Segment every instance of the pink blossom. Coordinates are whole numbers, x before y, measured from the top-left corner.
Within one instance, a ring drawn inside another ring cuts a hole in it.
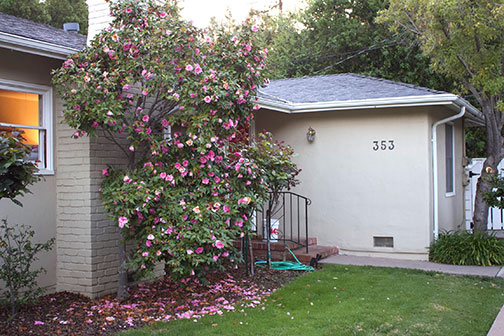
[[[196,74],[200,74],[202,71],[202,69],[199,64],[195,64],[195,68],[194,70]]]
[[[193,250],[189,249],[187,249],[187,254],[191,255],[192,253],[193,255]]]
[[[164,18],[168,15],[167,14],[166,12],[162,12],[158,15],[162,18]]]
[[[220,249],[224,248],[224,244],[219,240],[216,240],[215,245],[218,249]]]
[[[165,119],[164,118],[161,122],[162,126],[166,128],[167,127],[171,124]]]
[[[148,122],[149,120],[149,116],[148,115],[144,115],[142,118],[143,123],[144,122]]]
[[[159,249],[156,253],[157,256],[160,256],[162,254],[160,250]]]
[[[203,178],[202,181],[203,184],[207,185],[209,183],[209,179],[207,178]]]
[[[227,251],[226,251],[221,255],[224,257],[228,257],[229,256],[229,252]]]
[[[135,148],[132,144],[129,148],[130,151],[134,152],[135,150]]]
[[[251,29],[253,32],[254,32],[258,31],[258,27],[255,25],[253,25]]]
[[[132,10],[131,8],[126,8],[125,12],[129,14],[133,11]]]
[[[154,235],[153,234],[149,234],[147,237],[148,240],[154,240]]]
[[[109,176],[108,169],[106,168],[102,170],[102,175],[107,176]]]
[[[165,179],[167,181],[173,181],[173,175],[169,174],[168,174]]]
[[[149,247],[151,247],[152,243],[151,245],[151,241],[147,240],[146,242],[146,246]]]
[[[201,254],[203,252],[204,248],[202,247],[200,247],[196,249],[195,252],[197,254]]]
[[[161,179],[165,179],[167,175],[165,172],[164,172],[160,173],[160,175]]]
[[[41,321],[36,320],[35,322],[34,320],[34,325],[45,325],[45,323]]]
[[[187,66],[186,64],[185,70],[188,71],[192,71],[193,70],[193,66],[189,64]]]
[[[200,211],[199,206],[197,206],[193,208],[193,211],[197,214],[198,214],[202,211]]]
[[[122,216],[118,218],[118,225],[121,229],[122,228],[128,223],[128,219],[126,217]]]
[[[218,257],[220,256],[216,255],[211,258],[215,261],[216,261],[220,258]]]
[[[147,90],[149,89],[144,89],[143,91],[142,89],[142,94],[145,96],[147,96],[149,91]]]
[[[143,257],[147,257],[149,254],[149,252],[143,252],[142,255]]]
[[[206,97],[205,95],[204,100],[206,103],[210,103],[211,101],[211,97],[207,96]]]
[[[107,111],[106,115],[108,116],[112,116],[113,114],[113,112],[109,110],[110,111]]]
[[[223,206],[223,211],[226,213],[230,211],[230,207],[226,205]]]
[[[123,90],[126,91],[130,89],[131,87],[131,85],[127,84],[123,86]]]

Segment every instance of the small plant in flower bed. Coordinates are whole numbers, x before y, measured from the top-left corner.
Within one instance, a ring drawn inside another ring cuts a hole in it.
[[[488,235],[482,232],[476,231],[473,233],[466,231],[457,231],[455,232],[444,232],[440,234],[437,241],[432,244],[430,248],[429,259],[432,261],[446,264],[490,266],[491,265],[504,265],[504,241],[496,238],[494,235]]]
[[[261,270],[253,277],[246,277],[244,267],[236,269],[224,271],[212,271],[207,274],[208,282],[205,286],[195,277],[176,280],[168,276],[161,280],[146,284],[141,284],[129,289],[129,298],[124,300],[109,296],[99,299],[93,300],[77,294],[62,292],[41,297],[37,306],[25,306],[12,321],[7,321],[7,311],[0,310],[0,328],[2,335],[109,335],[120,330],[143,327],[157,321],[171,321],[181,319],[198,319],[207,315],[221,315],[225,312],[262,305],[265,297],[301,273],[294,271],[277,271]]]

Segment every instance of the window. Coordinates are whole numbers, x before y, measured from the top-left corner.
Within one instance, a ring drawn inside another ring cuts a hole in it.
[[[23,131],[24,143],[31,145],[33,149],[29,159],[35,161],[39,169],[41,174],[53,174],[53,155],[52,96],[52,89],[49,87],[0,79],[0,130],[11,132],[9,133]]]
[[[455,194],[454,186],[455,175],[454,154],[454,128],[453,124],[445,124],[445,141],[446,175],[446,193],[448,197]]]

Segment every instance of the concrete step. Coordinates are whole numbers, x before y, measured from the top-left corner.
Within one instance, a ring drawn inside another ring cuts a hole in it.
[[[306,253],[306,249],[303,247],[292,250],[292,251],[299,261],[306,264],[310,263],[311,259],[316,257],[317,253],[321,255],[322,259],[326,258],[332,255],[338,254],[339,251],[337,247],[330,246],[326,246],[312,245],[314,246],[309,246],[308,253]],[[294,258],[289,251],[285,251],[271,250],[271,256],[273,261],[280,261],[285,259],[294,261]],[[265,260],[266,256],[266,250],[254,250],[254,257]]]
[[[252,246],[254,250],[267,250],[267,242],[260,239],[254,238],[252,241]],[[283,251],[285,247],[283,241],[278,241],[276,242],[271,242],[270,247],[272,251]],[[296,249],[301,246],[295,242],[288,241],[285,244],[287,248],[292,250]],[[317,244],[317,237],[308,237],[308,245],[313,246]],[[236,248],[241,248],[241,240],[237,240],[234,244]],[[304,238],[300,240],[303,245],[305,241]]]

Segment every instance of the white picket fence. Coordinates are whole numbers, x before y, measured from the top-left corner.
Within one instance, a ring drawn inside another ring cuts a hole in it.
[[[472,175],[468,184],[465,189],[465,215],[466,229],[471,229],[472,220],[474,209],[474,204],[476,191],[476,187],[483,165],[485,158],[474,158],[466,168],[466,172],[468,176]],[[488,230],[504,230],[504,217],[503,210],[493,207],[489,207],[489,213],[487,227]],[[499,172],[504,168],[504,161],[502,161],[498,166]]]

